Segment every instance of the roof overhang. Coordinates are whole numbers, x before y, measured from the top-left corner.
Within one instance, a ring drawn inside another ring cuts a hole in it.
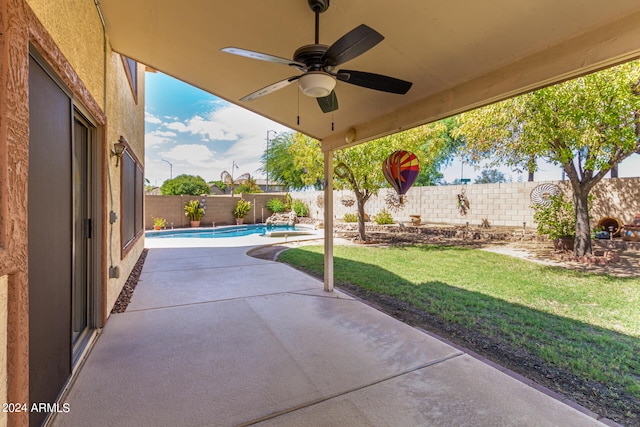
[[[103,0],[100,4],[106,21],[109,38],[114,50],[215,95],[322,141],[324,150],[345,147],[348,129],[356,129],[354,144],[430,122],[606,67],[640,57],[640,3],[635,0],[608,2],[589,0],[559,2],[555,0],[492,0],[480,2],[460,2],[401,0],[332,0],[329,10],[320,15],[320,43],[329,45],[359,24],[365,23],[385,36],[385,41],[341,67],[387,75],[414,82],[407,95],[388,94],[340,82],[335,86],[340,108],[332,113],[322,113],[315,100],[300,93],[295,84],[253,101],[243,102],[239,98],[272,83],[301,73],[291,67],[236,56],[219,51],[222,47],[233,46],[289,58],[297,48],[314,42],[314,17],[305,0],[252,1],[218,2],[206,0],[180,2],[173,0]]]

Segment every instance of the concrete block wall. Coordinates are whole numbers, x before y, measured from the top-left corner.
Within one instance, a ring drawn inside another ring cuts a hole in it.
[[[525,222],[527,227],[534,226],[532,203],[530,199],[531,190],[544,182],[523,182],[521,183],[475,184],[450,186],[412,187],[405,196],[403,206],[395,210],[386,203],[387,196],[394,194],[393,189],[383,189],[369,200],[364,208],[371,217],[385,209],[391,213],[396,222],[409,222],[411,214],[421,215],[422,223],[435,223],[480,225],[485,218],[493,226],[522,227]],[[604,216],[616,217],[623,223],[629,223],[635,214],[640,213],[640,178],[603,179],[592,191],[594,198],[591,213],[593,225]],[[349,207],[343,205],[342,200],[347,199],[355,201],[355,197],[351,191],[341,190],[334,192],[334,218],[341,221],[346,213],[358,213],[355,203]],[[310,216],[322,219],[324,210],[316,199],[323,194],[317,190],[309,192],[291,192],[293,199],[303,199],[310,207]],[[464,190],[470,206],[466,215],[462,215],[458,209],[457,196]],[[572,193],[569,181],[549,181],[549,183],[556,184],[569,198]]]
[[[201,197],[184,195],[180,196],[145,196],[145,229],[153,228],[153,217],[159,217],[167,219],[167,228],[176,227],[189,227],[189,221],[184,212],[184,207],[189,200],[200,200],[204,198],[206,206],[205,214],[201,221],[201,226],[224,225],[231,225],[236,223],[232,212],[239,199],[243,198],[253,204],[252,209],[245,218],[244,222],[248,224],[264,222],[271,214],[265,203],[271,199],[277,197],[284,199],[284,194],[266,193],[267,194],[210,195]]]

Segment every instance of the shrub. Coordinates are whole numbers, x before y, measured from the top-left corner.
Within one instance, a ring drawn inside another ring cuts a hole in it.
[[[152,217],[154,222],[154,227],[161,227],[159,228],[165,227],[167,222],[165,218],[157,217]]]
[[[392,217],[390,213],[385,209],[383,209],[383,210],[373,217],[373,219],[376,223],[380,225],[385,224],[391,224],[394,222]]]
[[[200,221],[203,216],[204,216],[205,212],[203,208],[200,204],[200,201],[196,200],[192,200],[187,202],[184,208],[185,214],[189,219],[191,221]]]
[[[550,196],[551,204],[548,206],[534,205],[535,212],[534,219],[537,224],[537,231],[539,235],[546,235],[549,239],[554,240],[563,237],[575,237],[575,216],[573,202],[565,199],[564,194]]]
[[[252,184],[249,182],[239,184],[234,190],[234,193],[239,194],[246,194],[263,193],[264,191],[257,186]]]
[[[299,217],[304,217],[308,216],[309,210],[309,208],[306,203],[305,203],[301,200],[294,200],[291,208],[296,214]]]
[[[284,201],[278,198],[272,198],[274,199],[269,199],[266,204],[266,207],[273,213],[280,213],[284,211],[285,210],[285,206]]]
[[[344,216],[344,221],[350,223],[357,222],[358,220],[358,215],[353,213],[346,213]]]
[[[252,206],[252,203],[241,198],[242,199],[239,199],[236,206],[233,210],[233,213],[234,217],[239,218],[243,218],[247,215],[250,210]]]

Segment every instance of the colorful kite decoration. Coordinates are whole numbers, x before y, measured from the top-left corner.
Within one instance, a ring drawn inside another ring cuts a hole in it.
[[[405,151],[396,151],[389,156],[383,163],[383,172],[385,177],[400,196],[402,202],[402,197],[409,189],[418,177],[420,169],[419,165],[419,161],[415,154]]]

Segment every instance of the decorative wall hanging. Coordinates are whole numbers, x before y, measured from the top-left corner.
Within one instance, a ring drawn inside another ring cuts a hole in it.
[[[383,163],[383,172],[386,179],[396,191],[399,196],[400,205],[403,203],[403,196],[413,184],[417,178],[420,172],[419,161],[415,154],[403,150],[392,153]]]
[[[466,196],[466,189],[464,186],[461,191],[462,192],[457,195],[457,206],[459,211],[461,215],[466,216],[467,212],[470,208],[470,203],[467,197]]]
[[[551,198],[556,195],[560,194],[560,190],[558,186],[554,184],[545,183],[537,186],[532,190],[530,194],[530,198],[534,205],[538,205],[544,207],[549,207],[552,203]]]

